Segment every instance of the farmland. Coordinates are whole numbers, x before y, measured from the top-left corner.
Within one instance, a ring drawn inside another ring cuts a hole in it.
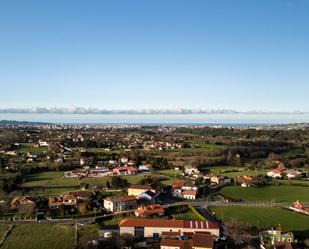
[[[268,170],[260,170],[262,169],[257,170],[253,170],[247,169],[243,167],[231,166],[205,166],[200,169],[202,172],[207,173],[219,174],[220,175],[230,177],[236,177],[245,175],[248,176],[252,176],[265,175],[267,171]]]
[[[31,225],[18,225],[14,227],[9,235],[8,235],[1,248],[6,249],[14,248],[15,249],[74,249],[74,229],[72,226],[62,225],[51,225],[41,224],[35,225]]]
[[[27,175],[23,178],[21,183],[20,188],[23,188],[30,194],[46,195],[51,194],[63,193],[74,190],[80,188],[80,182],[78,178],[63,178],[63,172],[44,172],[35,174]]]
[[[226,197],[239,200],[253,201],[257,200],[261,201],[265,200],[266,201],[289,202],[293,202],[297,200],[302,201],[309,201],[309,194],[308,196],[309,189],[308,187],[294,186],[285,186],[270,186],[258,188],[256,187],[247,188],[243,188],[239,186],[231,186],[225,187],[219,192]]]
[[[20,187],[26,190],[28,194],[32,194],[45,195],[53,194],[64,193],[78,189],[84,184],[88,184],[91,189],[94,186],[102,188],[106,186],[106,181],[111,181],[111,177],[107,176],[103,177],[87,178],[78,179],[80,178],[64,178],[63,173],[65,172],[43,172],[39,173],[27,175],[23,178]],[[142,175],[132,175],[122,176],[131,184],[136,184],[146,177],[144,174]],[[163,178],[160,174],[155,174],[159,179],[161,178],[163,184],[170,184],[174,181],[179,179],[176,177],[169,176],[162,171],[162,175],[166,175]],[[176,176],[179,174],[174,174]]]
[[[231,223],[238,224],[260,228],[281,226],[284,231],[291,231],[295,232],[299,234],[304,233],[309,231],[309,217],[294,213],[290,211],[279,208],[264,208],[256,207],[258,208],[246,207],[211,207],[210,210],[214,212],[217,218],[221,220],[225,223]]]

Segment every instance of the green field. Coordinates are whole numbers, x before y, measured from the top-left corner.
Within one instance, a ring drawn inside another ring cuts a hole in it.
[[[63,172],[45,172],[41,173],[26,175],[22,180],[21,188],[25,188],[29,194],[47,195],[52,194],[63,193],[78,189],[80,188],[80,182],[78,178],[64,178]]]
[[[218,174],[223,176],[234,177],[242,176],[246,175],[247,176],[251,176],[266,175],[267,170],[253,170],[247,169],[243,167],[229,166],[205,166],[204,168],[203,166],[200,170],[205,173],[209,173]]]
[[[0,224],[0,240],[1,242],[4,237],[6,233],[9,228],[9,225],[4,224]]]
[[[187,148],[175,149],[177,150],[187,152],[199,153],[208,152],[215,152],[219,151],[225,147],[223,145],[209,144],[201,144],[194,148]]]
[[[64,178],[64,176],[63,172],[42,172],[44,173],[40,173],[28,175],[23,179],[23,182],[22,187],[30,188],[33,187],[76,187],[80,185],[79,180],[78,178]]]
[[[29,194],[47,195],[54,194],[66,193],[80,188],[82,184],[89,184],[90,189],[94,186],[101,187],[105,187],[107,181],[111,181],[111,177],[108,176],[104,177],[84,178],[80,179],[76,178],[64,178],[64,172],[43,172],[41,173],[32,174],[25,176],[22,180],[22,182],[19,187],[24,188],[27,192]],[[134,175],[132,176],[123,176],[123,178],[127,179],[129,183],[135,184],[140,182],[146,175]]]
[[[155,172],[166,176],[179,177],[181,176],[182,172],[181,170],[176,171],[175,169],[170,169],[166,170],[162,170]]]
[[[257,227],[258,228],[275,227],[280,225],[284,231],[291,231],[296,232],[299,234],[303,233],[304,234],[309,231],[309,217],[294,213],[290,211],[279,208],[266,208],[240,207],[210,207],[209,209],[214,212],[217,218],[221,220],[225,223],[230,223],[239,224]]]
[[[307,180],[296,180],[298,179],[292,180],[287,180],[277,179],[273,179],[272,182],[273,184],[282,185],[286,185],[293,186],[291,185],[298,186],[308,186],[309,188],[309,181]]]
[[[309,187],[295,186],[285,186],[268,186],[259,188],[255,187],[245,188],[238,186],[228,186],[223,188],[220,192],[220,194],[233,199],[251,201],[259,200],[260,201],[264,200],[266,201],[289,202],[293,202],[297,200],[309,202]]]
[[[1,249],[38,249],[73,249],[75,240],[74,233],[74,226],[62,225],[33,224],[31,225],[16,225],[11,232],[7,237],[2,246]]]
[[[184,212],[172,214],[172,217],[175,219],[192,220],[200,220],[200,218],[189,208]]]
[[[50,150],[50,148],[48,147],[39,147],[35,144],[29,144],[29,145],[21,147],[18,151],[25,154],[29,152],[30,153],[32,153],[38,155],[44,154]]]

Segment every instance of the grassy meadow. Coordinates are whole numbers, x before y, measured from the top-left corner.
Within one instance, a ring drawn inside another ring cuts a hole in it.
[[[279,208],[271,208],[259,207],[255,208],[251,207],[210,207],[209,209],[214,212],[217,218],[221,220],[225,223],[233,223],[235,224],[251,226],[259,228],[263,228],[276,227],[280,225],[284,231],[291,231],[295,232],[299,234],[304,234],[309,231],[309,217],[299,214],[291,212],[291,211]]]
[[[261,188],[255,187],[245,188],[238,186],[228,186],[223,188],[220,192],[223,196],[237,200],[252,201],[261,201],[265,200],[265,201],[288,202],[294,202],[297,200],[305,202],[309,202],[309,187],[295,186],[290,186],[283,185],[279,186],[273,186],[259,187]]]

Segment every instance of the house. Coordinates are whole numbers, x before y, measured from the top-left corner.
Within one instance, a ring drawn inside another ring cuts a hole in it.
[[[241,187],[251,187],[253,184],[253,178],[249,176],[241,176],[236,178],[237,183],[241,185]]]
[[[149,185],[143,185],[135,184],[131,184],[129,188],[128,189],[128,195],[139,196],[149,190],[150,191],[154,193],[156,193],[156,189],[155,186]]]
[[[88,177],[102,177],[112,175],[112,173],[108,168],[104,167],[97,167],[93,169],[89,169],[87,176]]]
[[[128,167],[118,167],[113,169],[113,174],[118,175],[132,175],[136,174],[137,170],[136,168],[131,166],[126,166]]]
[[[124,164],[128,163],[128,158],[121,158],[120,161],[123,165]]]
[[[76,178],[89,176],[88,175],[89,170],[85,168],[83,169],[77,169],[70,171],[64,172],[64,177],[67,178]]]
[[[138,167],[138,171],[141,172],[149,172],[149,165],[141,165]]]
[[[140,207],[135,210],[135,214],[136,216],[144,218],[154,216],[160,216],[164,215],[164,208],[162,208],[160,204],[151,204],[153,205],[144,206]]]
[[[198,187],[191,183],[187,182],[186,181],[182,187],[182,189],[183,191],[188,190],[193,190],[197,191],[198,189]]]
[[[218,185],[226,185],[231,184],[231,179],[228,177],[213,175],[209,176],[209,178],[210,182],[215,184]]]
[[[23,196],[18,196],[20,197],[14,197],[10,204],[12,208],[25,209],[30,210],[34,210],[36,207],[36,203],[27,197]]]
[[[63,205],[66,206],[76,206],[77,204],[77,198],[72,194],[67,194],[65,195],[61,195],[57,197],[50,197],[48,198],[48,202],[49,208],[58,208],[58,207]]]
[[[214,237],[209,233],[195,233],[192,242],[193,242],[192,247],[192,249],[212,249],[214,246]]]
[[[160,249],[192,249],[192,241],[190,240],[184,240],[166,239],[162,239],[160,243]]]
[[[198,192],[198,187],[191,183],[179,181],[174,181],[172,184],[172,194],[174,197],[178,197],[188,199],[196,199],[196,196]]]
[[[283,173],[285,174],[288,179],[302,178],[302,173],[296,170],[290,169],[286,169],[284,165],[281,162],[276,168],[267,173],[267,176],[274,178],[279,178],[283,177]]]
[[[110,211],[114,213],[114,212],[118,212],[135,209],[137,208],[137,200],[135,196],[130,195],[126,195],[124,196],[112,198],[108,198],[104,199],[104,201],[103,205],[105,209]]]
[[[15,151],[6,151],[5,154],[8,155],[13,156],[17,156],[17,152]]]
[[[172,237],[167,239],[163,238],[160,243],[160,249],[206,249],[210,249],[214,248],[214,240],[213,236],[209,233],[193,233],[188,239],[186,238],[179,239],[180,234],[178,237]]]
[[[284,165],[285,164],[280,163],[276,168],[272,170],[267,173],[267,176],[274,178],[281,178],[282,176],[282,174],[286,169]]]
[[[192,166],[185,166],[185,174],[189,176],[191,176],[195,178],[197,178],[200,174],[200,172],[196,167]]]
[[[94,195],[95,197],[95,192],[91,191],[78,191],[74,192],[69,192],[69,194],[74,196],[77,200],[78,201],[83,201],[91,199]]]
[[[309,207],[308,205],[304,205],[302,204],[297,200],[294,204],[293,206],[289,206],[288,209],[289,209],[296,212],[301,213],[305,215],[309,215]]]
[[[39,143],[39,147],[48,147],[49,145],[49,143],[48,142],[39,140],[38,145]]]
[[[302,177],[302,173],[298,171],[290,169],[287,169],[285,172],[286,175],[288,179],[300,178]]]
[[[139,200],[146,200],[150,202],[155,202],[155,199],[156,195],[153,191],[149,190],[147,190],[147,191],[141,194],[136,198]]]
[[[174,181],[172,184],[172,195],[175,197],[181,197],[182,187],[184,186],[185,182],[181,181]]]
[[[132,219],[127,219],[121,220],[119,224],[120,234],[124,234],[127,233],[133,235],[134,237],[147,238],[161,238],[163,232],[179,232],[182,234],[187,232],[191,233],[204,232],[208,232],[213,235],[219,236],[219,230],[220,230],[218,225],[209,221],[184,220],[176,220],[154,219],[144,219],[138,218],[134,219],[130,218]]]
[[[183,192],[182,190],[181,196],[182,198],[187,199],[195,200],[196,199],[197,191],[198,190],[184,190]]]

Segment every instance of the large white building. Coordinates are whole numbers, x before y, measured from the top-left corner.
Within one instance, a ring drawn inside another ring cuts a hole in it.
[[[121,234],[129,233],[135,237],[146,238],[162,238],[162,232],[176,232],[180,233],[189,232],[193,233],[198,232],[208,232],[215,236],[219,236],[219,226],[216,224],[209,221],[184,220],[175,220],[153,219],[124,219],[119,223],[120,233]]]

